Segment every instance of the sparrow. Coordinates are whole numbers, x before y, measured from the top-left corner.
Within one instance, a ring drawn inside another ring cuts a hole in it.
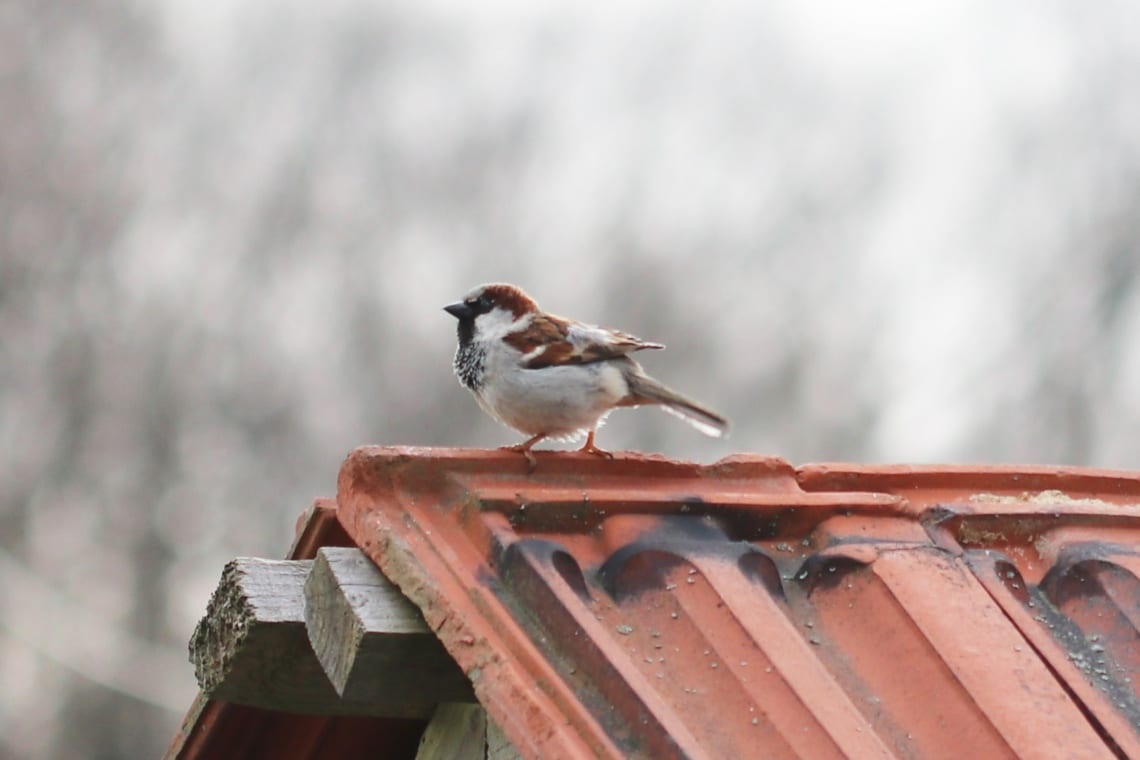
[[[717,437],[726,435],[730,425],[725,417],[648,376],[629,354],[646,349],[663,349],[665,345],[645,341],[626,333],[579,322],[542,311],[535,301],[518,287],[502,282],[476,286],[459,301],[443,308],[458,320],[458,346],[452,366],[461,384],[471,391],[484,411],[498,421],[530,437],[522,443],[504,448],[525,454],[532,472],[536,464],[531,448],[544,439],[571,440],[587,434],[581,451],[612,459],[612,454],[595,446],[596,429],[614,408],[654,405],[681,418],[706,435]]]

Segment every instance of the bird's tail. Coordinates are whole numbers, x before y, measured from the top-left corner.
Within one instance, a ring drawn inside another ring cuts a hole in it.
[[[725,437],[728,433],[730,425],[726,418],[693,400],[678,393],[643,373],[627,373],[631,396],[626,405],[634,406],[648,404],[660,405],[663,410],[684,420],[701,432],[711,437]]]

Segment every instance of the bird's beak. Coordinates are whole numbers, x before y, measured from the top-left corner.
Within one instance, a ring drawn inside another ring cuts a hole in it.
[[[461,320],[471,318],[475,316],[473,310],[467,305],[461,302],[448,305],[444,307],[444,310],[456,318]]]

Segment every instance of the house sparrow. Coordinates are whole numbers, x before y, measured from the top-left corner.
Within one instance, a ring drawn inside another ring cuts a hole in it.
[[[514,285],[496,283],[479,286],[468,293],[462,301],[443,308],[458,319],[458,348],[454,358],[454,370],[461,383],[473,392],[480,406],[493,418],[531,437],[523,443],[506,448],[525,454],[532,470],[536,462],[530,448],[544,439],[573,439],[586,432],[586,441],[581,451],[607,457],[613,456],[595,445],[596,428],[615,407],[654,405],[681,418],[705,434],[716,437],[726,435],[730,424],[723,416],[674,391],[645,374],[641,366],[628,355],[636,350],[665,348],[660,344],[647,342],[626,333],[581,323],[543,312],[532,298]]]

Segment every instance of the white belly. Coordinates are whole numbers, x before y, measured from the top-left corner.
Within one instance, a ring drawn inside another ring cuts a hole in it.
[[[608,362],[551,367],[531,370],[514,367],[498,375],[497,381],[482,387],[479,402],[490,414],[509,426],[529,435],[544,434],[553,437],[571,437],[593,429],[603,417],[628,395],[629,389],[622,370],[622,362]]]

